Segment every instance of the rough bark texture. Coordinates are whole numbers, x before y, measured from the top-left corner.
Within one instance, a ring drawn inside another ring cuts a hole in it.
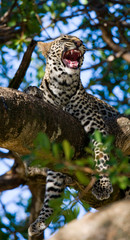
[[[50,240],[81,240],[129,240],[130,238],[130,229],[129,225],[130,221],[130,210],[129,203],[130,205],[130,200],[126,200],[128,201],[117,202],[101,210],[100,212],[87,214],[79,220],[75,220],[70,223],[59,230],[58,234],[57,232],[52,238],[51,236]]]
[[[33,146],[33,141],[36,137],[39,132],[47,133],[51,141],[55,141],[60,142],[64,139],[66,139],[74,146],[77,153],[81,153],[86,143],[86,138],[85,133],[83,129],[79,123],[72,117],[68,114],[51,105],[44,102],[42,100],[18,91],[13,89],[5,88],[0,88],[0,147],[5,148],[17,152],[21,154],[26,154],[30,152],[30,150]]]
[[[116,119],[117,120],[112,120],[107,123],[109,127],[109,133],[113,135],[114,137],[115,135],[115,144],[118,148],[122,150],[122,152],[126,155],[130,155],[130,120],[129,118],[124,116],[121,116]]]

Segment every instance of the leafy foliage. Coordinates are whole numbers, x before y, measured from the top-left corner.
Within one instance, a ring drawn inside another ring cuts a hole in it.
[[[73,176],[75,175],[80,183],[86,186],[90,181],[87,177],[87,174],[90,174],[89,169],[93,169],[93,173],[97,174],[94,172],[93,153],[93,146],[91,142],[86,149],[86,157],[82,158],[76,158],[75,160],[74,153],[74,149],[66,139],[61,143],[51,143],[49,139],[46,134],[39,133],[35,141],[35,145],[34,149],[31,154],[23,157],[24,160],[30,160],[30,165],[33,166],[45,167],[50,166],[56,171],[60,171],[65,172],[67,168],[68,173]],[[130,170],[129,162],[129,158],[126,156],[124,156],[120,149],[114,147],[114,136],[102,136],[99,131],[95,131],[95,140],[103,144],[103,148],[105,148],[110,157],[110,162],[109,160],[110,169],[106,171],[109,172],[111,180],[114,184],[119,183],[121,188],[125,189],[128,184],[128,174]],[[87,166],[88,168],[88,173],[85,167]]]

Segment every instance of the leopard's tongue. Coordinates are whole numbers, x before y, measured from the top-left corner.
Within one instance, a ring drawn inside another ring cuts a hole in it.
[[[78,68],[78,66],[79,62],[77,61],[72,61],[67,59],[63,59],[64,64],[68,67],[71,68]]]
[[[67,67],[76,69],[77,67],[78,69],[79,64],[79,60],[81,56],[81,52],[79,50],[73,49],[74,50],[70,50],[66,52],[63,54],[63,59],[62,57],[63,62]]]

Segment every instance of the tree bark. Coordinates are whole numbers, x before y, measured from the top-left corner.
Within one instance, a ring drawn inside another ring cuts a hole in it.
[[[45,103],[44,101],[40,99],[13,89],[5,88],[0,88],[0,147],[10,149],[8,150],[14,151],[20,154],[26,154],[30,153],[30,150],[33,146],[33,142],[39,132],[42,132],[47,134],[51,141],[61,142],[66,138],[74,147],[77,154],[81,154],[84,148],[87,143],[87,138],[85,134],[84,130],[78,121],[68,114],[50,104]]]
[[[74,220],[62,228],[53,236],[48,240],[79,240],[83,239],[88,240],[128,240],[130,239],[130,229],[129,225],[130,221],[130,210],[129,203],[130,205],[130,200],[126,200],[128,201],[122,201],[114,203],[111,205],[95,213],[91,213],[87,214],[84,216],[79,220]]]

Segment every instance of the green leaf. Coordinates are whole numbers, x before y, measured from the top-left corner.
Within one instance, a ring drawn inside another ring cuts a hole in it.
[[[125,109],[125,114],[128,115],[130,115],[130,108],[126,110]]]
[[[87,177],[84,173],[80,171],[76,171],[75,175],[76,173],[76,176],[81,184],[86,185],[89,183],[89,179]]]
[[[118,178],[119,183],[119,187],[122,189],[126,189],[126,188],[129,184],[128,177],[124,176],[122,176]]]
[[[95,140],[98,142],[102,142],[102,136],[100,131],[96,130],[95,129],[94,136]]]
[[[62,143],[63,148],[65,156],[65,159],[68,161],[70,161],[72,158],[74,154],[74,150],[70,144],[67,140],[64,140]]]
[[[54,143],[52,145],[52,152],[55,158],[59,158],[60,155],[61,149],[59,145],[60,144]]]
[[[68,209],[64,211],[63,214],[65,218],[66,223],[68,223],[74,219],[75,219],[75,215],[74,215],[72,210],[70,209]]]
[[[86,201],[82,200],[81,205],[86,209],[84,210],[89,211],[90,210],[90,206]]]
[[[47,135],[42,133],[39,133],[34,141],[34,145],[37,146],[42,147],[47,150],[50,151],[51,145],[49,139]]]

